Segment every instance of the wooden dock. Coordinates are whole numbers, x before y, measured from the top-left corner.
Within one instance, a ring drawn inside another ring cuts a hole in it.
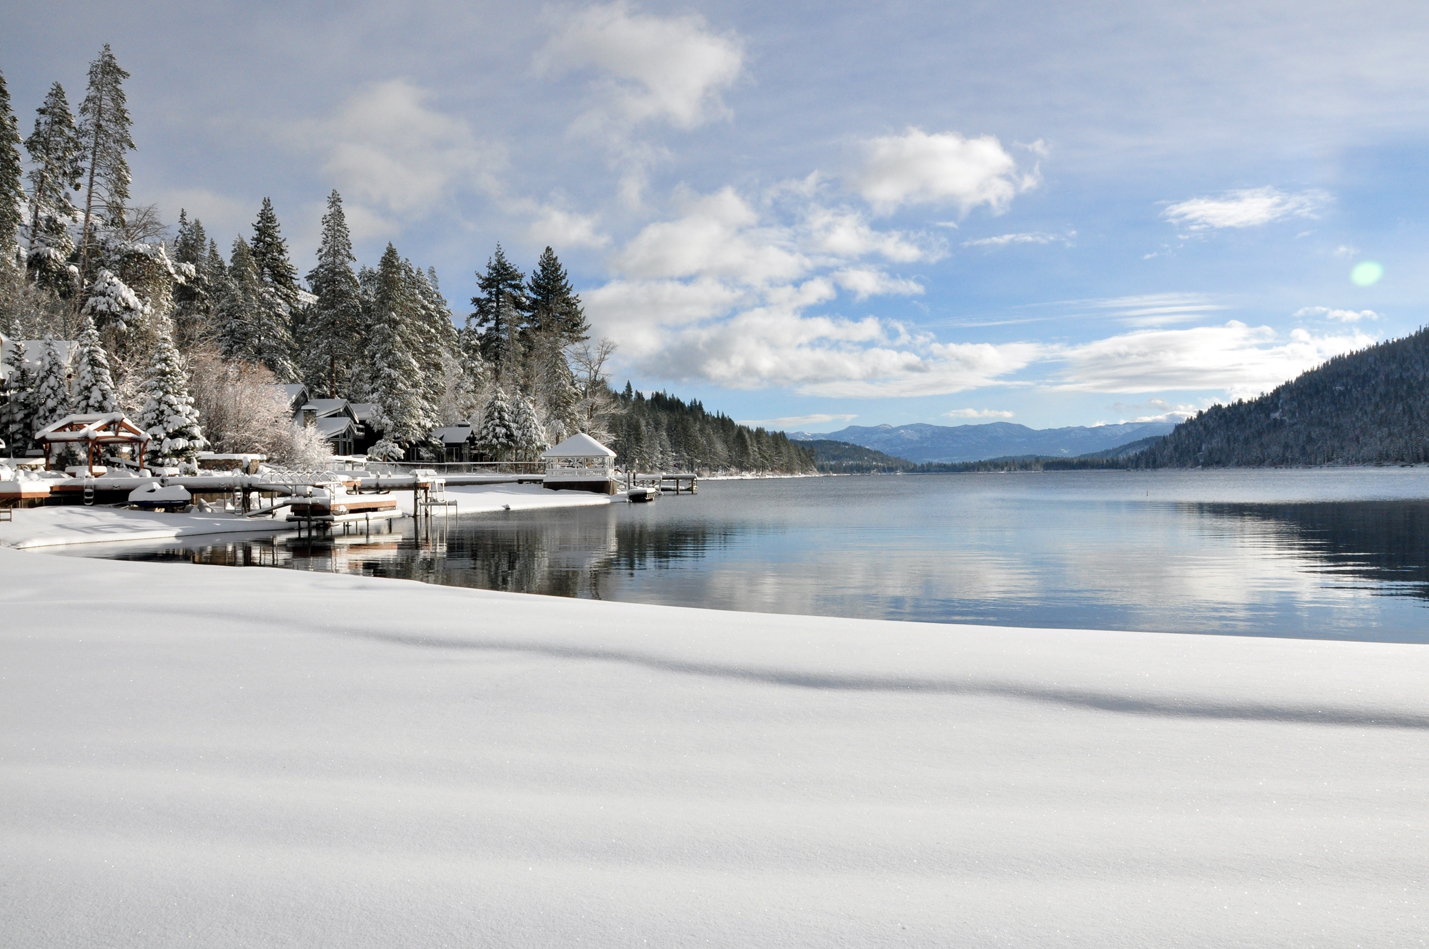
[[[655,487],[662,493],[671,493],[675,494],[686,493],[693,494],[697,493],[697,475],[693,473],[675,472],[664,472],[662,473],[633,473],[628,487]]]

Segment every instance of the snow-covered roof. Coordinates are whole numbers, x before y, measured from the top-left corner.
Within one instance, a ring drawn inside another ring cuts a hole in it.
[[[589,435],[582,433],[577,433],[541,454],[541,458],[592,458],[596,457],[611,458],[616,457],[616,452],[603,445]]]
[[[432,438],[438,440],[447,445],[461,444],[469,439],[473,428],[468,424],[460,424],[452,426],[440,427],[432,430]]]
[[[298,406],[309,401],[309,395],[306,385],[300,383],[282,384],[276,387],[283,392],[291,409],[296,410]]]
[[[355,418],[360,422],[368,422],[379,409],[379,403],[350,403],[350,408]]]
[[[317,418],[313,425],[325,439],[332,439],[355,428],[355,423],[348,415],[335,415]]]
[[[36,432],[35,437],[37,441],[53,442],[148,442],[151,438],[121,412],[98,414],[75,414],[69,415]]]
[[[350,404],[346,399],[335,398],[331,399],[318,399],[307,401],[300,410],[304,413],[313,412],[316,418],[324,418],[340,414],[351,416]]]

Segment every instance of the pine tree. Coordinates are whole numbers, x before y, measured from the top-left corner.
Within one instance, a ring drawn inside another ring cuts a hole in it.
[[[316,299],[305,322],[304,357],[305,376],[310,387],[334,397],[353,390],[352,379],[366,350],[361,289],[357,277],[351,239],[339,193],[333,189],[328,200],[328,209],[322,220],[322,234],[317,254],[318,262],[306,279]]]
[[[524,277],[519,270],[507,261],[502,248],[498,243],[494,256],[489,259],[486,273],[478,275],[479,295],[472,298],[473,312],[467,319],[467,329],[475,329],[480,352],[485,360],[493,365],[498,383],[512,370],[518,356],[519,334],[525,326],[529,304],[526,297]]]
[[[212,245],[199,219],[189,220],[185,210],[181,209],[174,244],[174,260],[185,267],[185,280],[175,287],[173,318],[178,339],[195,340],[206,336],[211,325],[215,304],[215,293],[222,288],[212,282],[208,264],[208,252]]]
[[[105,414],[119,411],[115,387],[112,379],[107,355],[102,345],[93,318],[86,315],[84,328],[80,335],[73,358],[72,411],[78,414]]]
[[[47,334],[43,341],[44,350],[35,382],[33,404],[33,423],[37,431],[71,414],[67,362],[51,335]]]
[[[535,334],[545,333],[555,335],[568,345],[589,340],[589,326],[585,319],[580,300],[570,283],[567,274],[550,246],[547,246],[539,259],[537,267],[530,276],[527,285],[530,314],[531,332]]]
[[[371,315],[370,354],[372,397],[379,404],[384,437],[371,452],[378,457],[400,457],[408,447],[422,439],[434,424],[434,413],[424,397],[422,371],[414,352],[414,315],[406,264],[390,242],[379,263]]]
[[[296,268],[291,261],[286,243],[281,234],[280,227],[270,199],[265,197],[253,227],[253,236],[250,246],[251,253],[260,278],[274,293],[287,309],[287,316],[290,320],[299,307],[299,291]]]
[[[23,193],[21,160],[19,151],[20,139],[17,119],[11,107],[9,92],[2,73],[0,73],[0,265],[11,266],[16,263],[19,248],[18,234],[22,219]]]
[[[32,164],[29,174],[31,215],[28,253],[31,268],[54,273],[61,269],[74,247],[67,228],[77,219],[79,213],[72,203],[71,192],[80,190],[84,171],[81,142],[63,87],[57,81],[51,87],[42,105],[38,108],[34,129],[24,143]]]
[[[123,222],[131,178],[126,154],[135,148],[130,133],[131,122],[122,83],[130,75],[117,64],[109,45],[105,44],[99,56],[90,66],[87,93],[80,109],[79,136],[84,149],[87,166],[87,185],[83,226],[80,271],[87,273],[91,228],[96,201],[106,213],[108,224]]]
[[[477,434],[476,445],[479,451],[497,460],[504,460],[519,447],[515,412],[503,387],[498,385],[484,410],[482,424]]]
[[[112,326],[123,332],[147,314],[149,308],[123,280],[106,268],[100,268],[94,282],[89,288],[82,312],[107,329]]]
[[[547,434],[531,401],[525,396],[519,393],[512,399],[512,416],[513,438],[517,451],[529,459],[549,447]]]
[[[159,339],[144,381],[144,387],[147,398],[138,423],[152,438],[147,459],[149,464],[166,465],[193,464],[197,453],[207,447],[198,419],[198,414],[188,388],[188,379],[183,360],[174,344],[171,326],[163,319]]]
[[[29,448],[33,440],[33,434],[37,427],[34,423],[35,376],[26,363],[26,348],[18,339],[13,341],[11,351],[6,355],[8,399],[0,408],[0,436],[5,442],[11,455],[21,457]]]
[[[247,243],[240,237],[235,240],[224,293],[219,308],[219,341],[226,358],[263,364],[270,369],[281,383],[297,379],[297,372],[290,355],[292,348],[285,308],[275,292],[261,280],[256,263]]]

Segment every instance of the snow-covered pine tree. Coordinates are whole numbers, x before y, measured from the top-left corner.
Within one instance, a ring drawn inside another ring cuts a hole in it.
[[[54,286],[74,248],[68,229],[80,214],[71,201],[71,191],[79,191],[84,173],[79,135],[63,87],[57,81],[51,87],[37,113],[34,129],[24,143],[31,161],[29,194],[31,216],[27,250],[28,264],[32,272],[43,275],[40,282]]]
[[[107,328],[112,326],[122,333],[140,320],[147,312],[149,308],[130,287],[116,275],[106,268],[101,267],[92,285],[88,288],[86,300],[81,312],[90,317],[94,322]]]
[[[260,363],[268,367],[281,383],[297,379],[297,371],[291,357],[291,338],[289,334],[286,308],[275,292],[261,280],[254,258],[246,242],[240,237],[235,240],[227,284],[219,309],[219,332],[220,346],[228,358]]]
[[[422,370],[423,394],[429,415],[435,420],[446,384],[447,356],[458,349],[457,333],[451,319],[451,312],[436,284],[436,274],[433,268],[425,272],[404,260],[404,277],[412,318],[410,322],[413,354]]]
[[[137,423],[152,437],[147,458],[148,464],[167,465],[194,464],[196,453],[208,447],[200,426],[194,399],[190,396],[185,365],[174,343],[171,323],[161,319],[160,337],[143,382],[147,398]]]
[[[211,282],[208,265],[208,254],[211,243],[199,219],[189,220],[185,209],[181,209],[173,247],[173,258],[179,264],[187,265],[194,270],[183,282],[175,286],[173,294],[174,300],[173,319],[175,332],[178,339],[190,341],[201,339],[209,335],[215,303],[215,292],[218,288]]]
[[[0,72],[0,265],[8,267],[17,265],[19,250],[18,236],[22,220],[24,195],[22,181],[22,168],[19,148],[21,141],[16,117],[11,107],[10,97],[3,74]]]
[[[518,437],[514,409],[503,387],[498,384],[483,412],[483,420],[476,437],[476,447],[482,453],[496,460],[506,460],[518,447]]]
[[[93,318],[86,313],[84,327],[80,334],[72,360],[72,411],[78,414],[98,414],[115,412],[119,410],[115,387],[111,375],[108,358],[101,342]]]
[[[310,388],[333,397],[354,394],[354,378],[367,348],[361,290],[357,277],[350,233],[345,218],[340,194],[334,189],[328,199],[327,211],[322,220],[322,231],[317,264],[307,277],[309,288],[316,298],[304,323],[303,356],[304,376]]]
[[[498,244],[494,255],[489,259],[485,274],[478,274],[479,295],[472,297],[473,312],[467,317],[467,328],[476,330],[476,337],[483,358],[492,365],[499,383],[515,368],[517,333],[525,326],[528,307],[523,274],[506,259],[502,247]]]
[[[31,446],[34,432],[37,427],[34,422],[35,375],[26,362],[26,348],[19,339],[13,341],[12,349],[6,356],[8,398],[0,408],[0,436],[8,446],[7,451],[14,456],[22,456]]]
[[[532,460],[549,446],[547,433],[531,400],[521,393],[517,393],[512,399],[512,415],[513,437],[517,452],[528,460]]]
[[[117,63],[109,45],[105,44],[98,58],[90,65],[87,92],[80,108],[79,134],[87,170],[87,184],[82,235],[80,272],[87,273],[91,239],[91,230],[96,205],[104,211],[108,223],[123,222],[131,177],[126,154],[135,148],[130,133],[131,121],[122,84],[130,76]]]
[[[378,265],[369,338],[372,398],[380,407],[380,424],[385,435],[370,452],[378,457],[402,457],[407,449],[425,437],[435,423],[434,407],[428,405],[424,392],[421,366],[413,351],[415,334],[412,323],[416,316],[410,290],[408,267],[390,242]]]
[[[250,247],[255,266],[263,283],[270,288],[287,309],[287,315],[290,320],[299,307],[300,290],[297,281],[297,271],[291,259],[270,199],[265,196],[253,228],[253,236]]]
[[[530,312],[530,329],[533,334],[550,333],[560,337],[566,345],[584,342],[589,338],[589,326],[585,318],[579,297],[574,291],[567,274],[551,247],[547,245],[527,283],[527,294]]]
[[[69,391],[68,364],[61,352],[62,346],[56,343],[51,335],[47,334],[42,344],[43,348],[40,365],[36,377],[32,403],[34,427],[36,431],[56,422],[72,413]]]

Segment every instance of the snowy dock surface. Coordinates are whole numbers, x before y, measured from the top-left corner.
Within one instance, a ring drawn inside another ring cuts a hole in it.
[[[974,628],[729,613],[504,594],[343,575],[90,560],[0,549],[0,932],[16,946],[937,946],[1420,946],[1429,931],[1429,652],[1421,646],[1104,632]]]

